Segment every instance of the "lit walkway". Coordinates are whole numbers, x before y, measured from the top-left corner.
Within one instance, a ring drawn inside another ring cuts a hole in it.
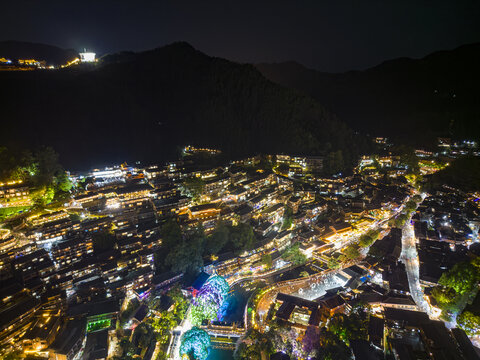
[[[217,337],[217,336],[224,337],[240,337],[244,335],[245,333],[245,328],[239,328],[232,326],[207,325],[209,326],[201,326],[201,328],[205,330],[209,335]]]
[[[427,313],[430,316],[434,315],[432,309],[429,303],[425,300],[425,296],[422,288],[420,284],[419,273],[419,261],[413,225],[409,219],[402,228],[402,251],[400,259],[405,265],[411,295],[420,310]]]

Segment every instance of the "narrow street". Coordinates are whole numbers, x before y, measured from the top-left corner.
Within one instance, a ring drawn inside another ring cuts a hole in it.
[[[413,224],[411,223],[411,219],[409,219],[402,228],[402,251],[400,259],[405,265],[408,279],[410,292],[413,299],[421,311],[426,312],[430,317],[432,314],[432,309],[425,299],[423,290],[420,284],[419,273],[419,261]]]

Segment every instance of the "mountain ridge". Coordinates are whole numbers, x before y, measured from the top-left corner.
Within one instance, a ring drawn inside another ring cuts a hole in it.
[[[216,147],[232,158],[261,152],[266,153],[328,154],[333,151],[343,150],[343,163],[351,165],[366,142],[314,100],[293,90],[284,88],[269,81],[252,64],[239,64],[206,55],[185,43],[175,43],[141,53],[125,53],[102,58],[98,66],[81,66],[49,71],[11,72],[0,73],[0,79],[5,85],[1,90],[5,105],[0,110],[0,117],[11,119],[0,136],[0,142],[7,143],[13,139],[20,140],[11,134],[23,134],[22,142],[35,146],[52,145],[67,159],[63,163],[84,163],[92,159],[162,161],[172,157],[179,146],[189,144]],[[36,88],[36,97],[28,96]],[[85,167],[96,165],[88,163]]]
[[[35,59],[39,61],[44,60],[46,61],[48,65],[62,65],[78,57],[78,52],[72,49],[65,49],[52,45],[30,42],[10,40],[0,41],[0,57],[2,57],[15,61],[19,59]]]
[[[297,63],[256,64],[256,68],[266,77],[277,84],[294,89],[314,98],[354,129],[371,133],[375,135],[396,137],[401,141],[410,141],[414,144],[420,144],[426,140],[432,144],[437,136],[466,137],[480,138],[479,116],[480,92],[475,84],[480,80],[480,71],[477,65],[480,60],[480,42],[461,46],[453,50],[437,51],[420,59],[400,58],[389,60],[366,70],[341,73],[328,73],[306,68]],[[411,136],[411,127],[418,128],[419,136]]]

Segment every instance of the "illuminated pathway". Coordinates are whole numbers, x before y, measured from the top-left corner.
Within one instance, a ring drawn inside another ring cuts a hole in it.
[[[334,288],[345,284],[338,284],[333,275],[340,270],[334,270],[328,269],[308,277],[300,278],[279,282],[270,286],[261,297],[256,306],[256,312],[260,317],[260,323],[258,324],[254,321],[255,315],[254,313],[251,325],[247,320],[245,323],[247,327],[257,325],[262,326],[263,317],[267,314],[271,304],[275,301],[276,296],[280,292],[297,296],[307,299],[313,299],[324,295],[327,289]],[[365,229],[366,231],[374,229],[382,229],[382,227],[391,217],[376,221],[373,225]],[[347,268],[357,263],[360,259],[341,264],[341,269]],[[392,217],[401,212],[403,205],[393,213]],[[385,236],[385,228],[381,235]],[[359,235],[354,238],[357,240]]]
[[[400,259],[405,265],[411,295],[420,310],[425,312],[430,316],[434,315],[431,307],[425,299],[425,296],[422,288],[420,284],[419,273],[419,262],[413,225],[409,219],[402,228],[402,251]]]
[[[172,339],[168,348],[167,354],[170,359],[179,359],[181,351],[184,355],[193,348],[197,355],[203,354],[207,346],[206,339],[209,339],[209,335],[215,337],[219,336],[228,338],[233,337],[239,337],[245,334],[244,329],[238,329],[235,327],[209,326],[205,329],[201,329],[198,324],[202,323],[202,319],[211,319],[216,317],[219,309],[225,300],[229,290],[229,286],[226,280],[222,276],[214,275],[209,277],[205,283],[194,298],[187,310],[184,318],[180,324],[172,331]],[[224,340],[222,346],[231,346],[231,340]],[[217,342],[223,342],[219,338]],[[193,323],[197,325],[192,327]]]
[[[245,334],[245,329],[243,328],[238,328],[231,326],[213,325],[209,325],[207,326],[201,326],[202,330],[203,329],[211,335],[217,337],[217,336],[224,337],[239,337]]]
[[[260,316],[262,320],[267,313],[270,306],[275,300],[278,293],[293,294],[298,294],[306,289],[328,281],[328,275],[334,274],[337,270],[327,270],[307,277],[289,280],[276,283],[269,287],[269,288],[261,298],[256,307],[256,311]],[[320,292],[325,289],[325,287],[316,289]],[[246,324],[248,326],[255,324]],[[352,264],[348,264],[350,267]],[[334,288],[336,285],[332,285]]]
[[[190,313],[191,309],[191,306],[189,306],[186,312],[184,320],[180,324],[180,325],[175,328],[172,333],[172,338],[171,342],[167,351],[167,355],[169,359],[173,359],[180,360],[179,347],[180,349],[180,340],[183,333],[189,330],[193,326],[189,320]],[[152,358],[156,358],[153,355]],[[156,355],[156,352],[153,354]]]
[[[344,285],[337,280],[334,274],[339,270],[326,270],[310,276],[278,282],[265,288],[260,298],[253,311],[253,316],[248,316],[248,301],[246,305],[244,313],[246,327],[260,325],[270,306],[274,302],[277,295],[280,292],[297,296],[308,299],[313,299],[322,296],[328,289]],[[204,328],[211,336],[218,337],[219,346],[231,347],[231,342],[227,339],[222,340],[222,337],[239,337],[243,335],[246,329],[236,329],[229,327],[212,327]],[[191,328],[191,324],[188,320],[184,320],[173,332],[172,339],[167,352],[169,359],[179,359],[179,352],[181,335]],[[267,278],[276,274],[291,270],[293,267],[289,265],[278,269],[273,269],[268,272],[251,275],[233,277],[227,280],[230,287],[241,282]],[[362,234],[373,229],[381,229],[388,220],[398,214],[402,210],[403,205],[388,216],[377,220],[371,225],[362,229]],[[356,261],[341,264],[343,269],[355,265]],[[349,237],[347,243],[358,240],[359,233],[356,233],[354,237]],[[260,324],[256,324],[255,313],[260,314]],[[185,317],[187,319],[191,310],[190,306]],[[154,355],[157,355],[157,350]]]

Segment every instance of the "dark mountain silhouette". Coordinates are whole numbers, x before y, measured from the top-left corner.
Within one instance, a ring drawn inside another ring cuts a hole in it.
[[[480,138],[480,68],[480,44],[464,45],[452,51],[439,51],[420,59],[401,58],[385,62],[368,70],[333,74],[308,69],[297,63],[261,64],[256,65],[263,75],[274,82],[300,91],[313,97],[355,129],[378,135],[385,135],[419,144],[432,141],[438,136],[447,136],[465,138]]]
[[[312,99],[293,90],[286,89],[267,80],[251,65],[244,65],[205,55],[184,42],[136,54],[128,52],[107,56],[96,66],[77,66],[54,71],[0,72],[2,106],[0,108],[0,118],[5,119],[0,136],[0,143],[33,147],[45,144],[54,146],[61,155],[64,165],[77,167],[126,160],[161,161],[172,157],[179,146],[189,144],[221,148],[230,158],[260,152],[267,153],[328,154],[341,148],[344,164],[352,164],[365,145],[365,139],[356,134]]]
[[[63,65],[79,56],[75,50],[67,49],[62,49],[58,47],[44,44],[26,42],[14,41],[0,41],[0,57],[2,57],[15,61],[19,59],[35,59],[39,61],[44,60],[46,61],[48,65]]]

